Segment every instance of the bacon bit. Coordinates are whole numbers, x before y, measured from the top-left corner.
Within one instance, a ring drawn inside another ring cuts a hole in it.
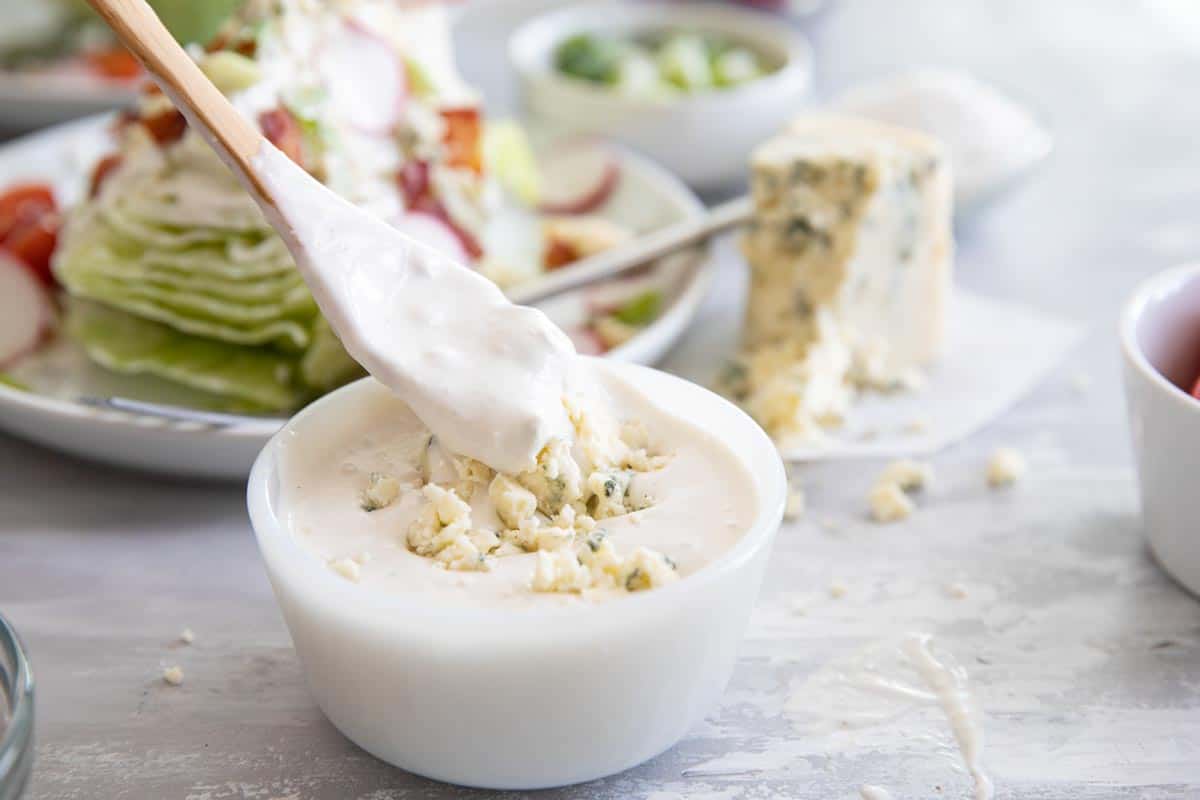
[[[552,271],[563,267],[579,259],[579,253],[571,245],[564,241],[556,239],[550,239],[546,244],[543,259],[546,271]]]
[[[61,221],[51,187],[44,184],[18,184],[0,196],[0,249],[6,250],[27,266],[47,286],[53,283],[50,265]]]
[[[177,109],[171,108],[157,113],[149,117],[141,117],[139,121],[158,145],[163,146],[176,142],[182,137],[188,126],[185,118]]]
[[[89,197],[97,197],[105,181],[113,171],[119,167],[123,162],[123,158],[119,153],[114,153],[106,156],[99,161],[93,169],[90,181],[89,192]]]
[[[299,124],[291,113],[283,107],[260,113],[258,123],[265,137],[293,161],[303,167],[304,163],[303,133]]]
[[[443,140],[447,153],[447,164],[452,167],[470,169],[480,174],[483,168],[482,145],[482,126],[479,109],[475,108],[460,108],[458,109],[443,109],[441,113],[446,123],[446,128]]]
[[[204,48],[207,53],[229,50],[252,59],[256,54],[257,41],[253,38],[240,38],[235,41],[229,35],[220,34]]]
[[[142,73],[141,65],[133,55],[123,48],[88,52],[84,56],[90,68],[101,76],[118,80],[130,80],[139,77]]]
[[[139,119],[137,113],[129,109],[125,109],[117,113],[109,128],[109,133],[114,137],[122,136],[130,125],[137,123]]]

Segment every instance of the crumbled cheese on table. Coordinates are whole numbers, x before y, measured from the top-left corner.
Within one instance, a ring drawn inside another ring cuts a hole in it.
[[[909,518],[915,509],[915,505],[898,484],[889,482],[877,484],[871,491],[868,498],[872,516],[875,521],[882,523],[888,523],[900,521]]]
[[[184,674],[182,668],[177,665],[164,668],[162,675],[164,681],[171,686],[178,686],[182,684],[184,679]]]
[[[907,492],[924,489],[933,479],[933,470],[929,464],[909,459],[904,459],[891,462],[879,477],[876,483],[894,483]]]
[[[804,514],[806,506],[806,496],[802,488],[791,486],[789,489],[784,514],[785,519],[792,520],[797,519]]]
[[[967,588],[964,584],[957,582],[946,584],[945,591],[948,596],[955,599],[965,599],[969,593]]]
[[[1008,447],[1000,447],[994,451],[987,465],[987,481],[990,486],[997,487],[1010,485],[1021,479],[1027,471],[1027,463],[1023,455],[1015,449]]]

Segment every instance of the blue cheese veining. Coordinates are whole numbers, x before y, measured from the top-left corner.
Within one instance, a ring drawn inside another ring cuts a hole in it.
[[[731,377],[732,390],[775,438],[817,438],[823,427],[839,423],[858,388],[895,389],[919,382],[919,370],[937,357],[942,348],[952,266],[951,191],[947,162],[938,143],[925,135],[866,120],[822,114],[803,117],[757,149],[752,160],[755,215],[742,246],[752,273],[744,338],[744,352]]]

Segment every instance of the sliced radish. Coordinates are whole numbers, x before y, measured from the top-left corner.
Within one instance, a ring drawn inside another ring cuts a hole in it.
[[[568,329],[569,337],[575,345],[578,352],[583,355],[602,355],[609,349],[601,337],[589,326],[581,326]]]
[[[588,142],[577,142],[553,150],[542,162],[543,180],[541,211],[552,214],[580,214],[592,212],[604,204],[618,186],[621,174],[619,164],[614,154],[603,146]]]
[[[417,211],[411,211],[404,214],[392,223],[396,228],[417,241],[462,264],[467,264],[472,260],[462,244],[458,235],[451,227],[434,215]]]
[[[5,254],[0,254],[0,369],[6,368],[35,349],[53,325],[53,311],[49,295],[29,269],[19,262]]]
[[[324,42],[323,50],[318,54],[319,66],[335,114],[363,133],[382,135],[389,133],[400,119],[407,96],[407,77],[403,61],[388,41],[356,20],[348,19]]]

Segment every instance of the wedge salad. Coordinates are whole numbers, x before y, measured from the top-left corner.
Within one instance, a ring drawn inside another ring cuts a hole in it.
[[[620,180],[616,161],[594,144],[557,150],[538,165],[524,131],[515,123],[486,121],[478,97],[455,70],[445,9],[436,4],[406,6],[387,0],[249,0],[207,46],[191,48],[202,70],[278,148],[341,195],[505,285],[529,279],[625,241],[632,232],[591,212],[604,204]],[[91,361],[114,373],[149,376],[186,388],[196,406],[246,412],[287,412],[361,374],[320,314],[285,249],[248,195],[160,91],[147,85],[137,107],[114,122],[114,149],[91,170],[85,199],[64,212],[44,187],[18,186],[0,195],[0,250],[14,257],[0,263],[0,271],[22,262],[50,294],[61,287],[54,307],[0,343],[0,369],[4,369],[55,330],[83,349]],[[598,308],[577,335],[593,353],[617,346],[658,314],[659,297],[642,293]],[[19,201],[37,237],[20,247],[5,246],[4,208]],[[572,178],[549,188],[541,177],[552,172]]]

